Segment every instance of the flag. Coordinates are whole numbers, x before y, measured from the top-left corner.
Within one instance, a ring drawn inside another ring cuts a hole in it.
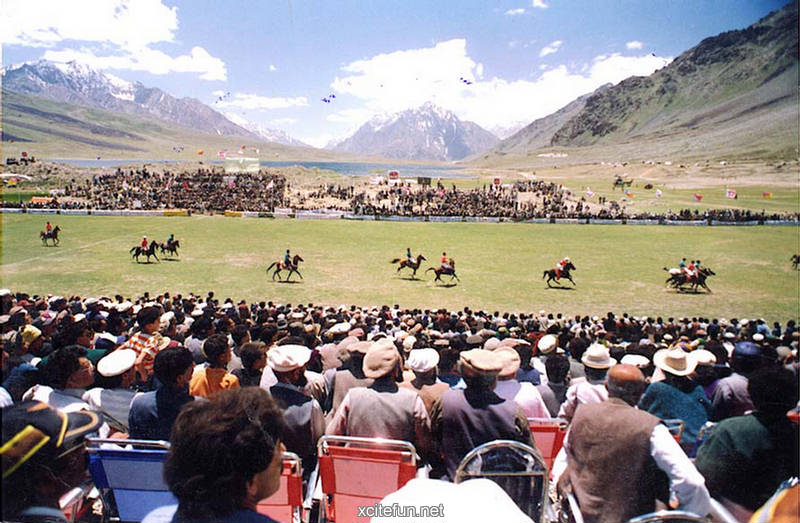
[[[772,197],[772,193],[767,191],[763,191],[762,194],[763,198],[767,199],[771,199]]]
[[[165,187],[165,190],[169,190],[172,184],[174,177],[170,176]]]
[[[634,196],[630,189],[625,189],[625,195],[630,198],[633,198]]]
[[[736,199],[737,195],[736,189],[732,189],[726,188],[725,197],[731,199]]]
[[[591,198],[596,194],[588,187],[587,186],[586,192],[586,196],[590,198]]]
[[[696,192],[693,196],[695,201],[699,202],[701,201],[703,197],[701,194],[697,193]]]
[[[268,189],[272,189],[274,186],[274,180],[271,180],[267,186],[266,188]]]
[[[663,194],[663,193],[660,189],[656,189],[656,196],[657,198],[661,198]]]

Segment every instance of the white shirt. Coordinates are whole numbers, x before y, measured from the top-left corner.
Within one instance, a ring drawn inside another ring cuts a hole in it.
[[[675,440],[665,425],[659,424],[654,427],[650,437],[650,453],[659,468],[666,473],[669,479],[671,492],[678,498],[680,509],[702,516],[708,515],[712,511],[710,496],[706,487],[703,477]],[[565,471],[568,461],[566,450],[569,446],[569,440],[570,430],[564,438],[564,445],[557,455],[552,468],[553,482],[558,483],[559,478]]]
[[[526,382],[520,382],[514,379],[498,381],[494,391],[500,397],[517,403],[528,418],[550,418],[549,412],[540,393],[533,384]]]
[[[559,410],[558,417],[564,418],[568,420],[571,420],[578,405],[586,403],[600,403],[608,399],[608,392],[603,382],[594,382],[584,381],[572,385],[567,389],[566,397]]]

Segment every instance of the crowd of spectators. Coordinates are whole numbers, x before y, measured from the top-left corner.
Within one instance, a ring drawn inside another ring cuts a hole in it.
[[[470,449],[492,439],[514,439],[535,447],[526,418],[559,417],[571,423],[565,446],[553,469],[583,500],[592,500],[592,489],[602,488],[610,501],[622,491],[607,482],[621,466],[650,479],[658,467],[665,473],[680,506],[703,515],[709,508],[709,493],[749,512],[763,505],[783,480],[798,473],[798,431],[786,413],[798,405],[798,327],[793,319],[783,324],[759,318],[667,318],[608,313],[598,317],[557,313],[462,310],[286,304],[178,294],[84,297],[40,296],[1,290],[0,295],[0,338],[3,344],[3,443],[7,442],[6,419],[17,420],[17,406],[33,417],[32,401],[40,401],[66,416],[92,412],[85,425],[107,437],[184,440],[182,434],[208,429],[211,440],[249,428],[250,416],[226,415],[221,423],[209,425],[211,418],[259,401],[271,436],[264,459],[246,468],[242,483],[272,466],[283,446],[301,456],[306,473],[316,465],[316,442],[323,433],[408,440],[415,445],[432,478],[452,479],[457,464]],[[187,482],[198,459],[187,446],[186,456],[168,463],[166,476],[187,518],[204,510],[222,512],[250,507],[272,487],[238,495],[249,502],[197,499]],[[622,498],[611,503],[616,518],[653,504],[640,496],[634,504]],[[679,444],[664,430],[658,419],[682,419],[686,425]],[[20,503],[6,503],[6,458],[4,454],[4,517],[17,517]],[[710,421],[717,424],[711,437],[696,450],[697,437]],[[230,391],[251,387],[265,389],[246,401]],[[604,459],[592,451],[596,434],[603,434]],[[642,429],[637,432],[622,430],[621,419]],[[198,397],[221,402],[203,408]],[[616,455],[645,461],[620,463]],[[586,502],[587,515],[599,509]],[[686,457],[697,450],[696,465]]]
[[[290,208],[296,210],[333,210],[361,215],[425,217],[429,216],[496,217],[514,221],[537,219],[631,219],[732,222],[800,219],[800,213],[771,213],[737,209],[688,209],[654,212],[630,208],[626,197],[616,200],[600,196],[595,200],[569,190],[559,184],[538,180],[519,181],[505,185],[491,185],[470,189],[461,189],[452,184],[449,188],[440,180],[431,186],[405,182],[390,185],[386,180],[377,185],[367,182],[351,185],[329,184],[311,188],[290,187],[284,175],[263,171],[253,174],[228,175],[213,167],[192,172],[152,172],[145,166],[140,169],[118,170],[112,174],[102,174],[80,181],[73,179],[63,187],[63,193],[49,201],[27,202],[4,202],[3,206],[60,209],[139,209],[143,210],[186,209],[194,213],[236,211],[272,212],[277,208]]]

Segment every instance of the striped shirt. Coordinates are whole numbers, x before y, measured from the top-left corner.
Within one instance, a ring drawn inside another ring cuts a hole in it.
[[[155,355],[159,352],[158,346],[162,336],[158,334],[148,334],[142,330],[132,335],[130,339],[123,344],[120,348],[128,348],[134,350],[137,354],[137,359],[143,355],[143,366],[148,376],[152,374]]]

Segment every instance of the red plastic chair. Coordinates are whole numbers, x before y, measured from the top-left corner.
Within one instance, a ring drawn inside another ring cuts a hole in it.
[[[375,438],[366,438],[342,436],[323,436],[318,443],[319,469],[322,491],[324,495],[320,509],[319,521],[333,521],[337,523],[368,522],[370,517],[358,517],[358,507],[374,505],[387,495],[396,491],[417,475],[416,450],[410,442]]]
[[[302,465],[299,456],[290,452],[284,452],[279,490],[271,496],[259,502],[256,508],[257,512],[268,516],[277,521],[286,522],[294,522],[305,521],[303,511]]]
[[[567,421],[562,418],[528,418],[529,426],[537,448],[541,454],[544,461],[547,466],[548,471],[552,471],[552,466],[555,459],[562,447],[567,428]],[[550,472],[550,477],[552,477],[552,472]]]

